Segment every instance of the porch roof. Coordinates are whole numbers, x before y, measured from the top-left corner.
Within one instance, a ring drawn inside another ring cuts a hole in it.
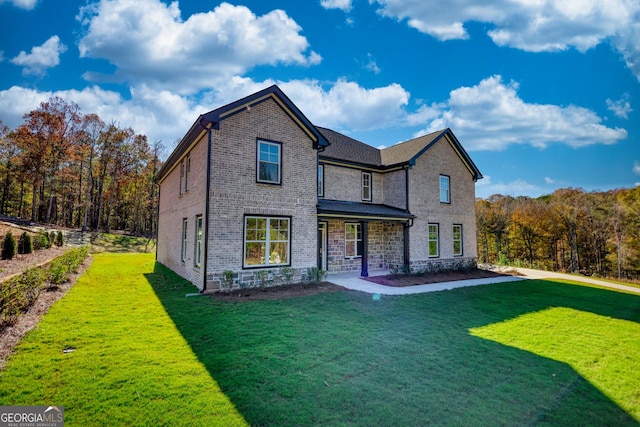
[[[334,218],[360,220],[397,221],[405,222],[414,219],[415,215],[401,209],[382,204],[378,204],[333,200],[319,199],[317,207],[318,217],[327,218]]]

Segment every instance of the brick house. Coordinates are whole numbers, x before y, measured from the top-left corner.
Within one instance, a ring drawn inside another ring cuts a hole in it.
[[[277,274],[282,266],[293,267],[299,280],[311,267],[319,267],[330,272],[358,271],[367,277],[369,269],[386,269],[406,265],[417,268],[448,269],[476,266],[475,183],[482,175],[449,128],[380,150],[329,129],[314,126],[276,85],[200,116],[179,143],[156,176],[160,191],[157,260],[193,283],[203,291],[218,290],[224,270],[235,272],[234,284],[255,284],[258,270]]]

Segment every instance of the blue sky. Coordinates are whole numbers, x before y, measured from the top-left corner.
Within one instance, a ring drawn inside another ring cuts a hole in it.
[[[334,0],[219,3],[215,1],[105,0],[74,1],[34,0],[0,0],[0,119],[11,128],[21,124],[22,116],[53,95],[78,103],[84,113],[97,112],[106,122],[116,122],[147,135],[150,141],[162,141],[169,153],[197,116],[276,82],[314,124],[331,128],[377,147],[388,146],[436,130],[450,127],[486,177],[476,184],[476,195],[484,198],[496,193],[537,197],[563,187],[577,187],[592,191],[640,185],[640,2],[631,0]]]

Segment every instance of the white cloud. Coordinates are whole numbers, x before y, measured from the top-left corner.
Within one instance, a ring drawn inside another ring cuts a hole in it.
[[[317,64],[323,59],[316,52],[310,51],[307,39],[300,34],[302,28],[282,10],[274,10],[259,17],[246,7],[222,3],[211,11],[193,14],[183,21],[177,1],[167,5],[159,0],[102,0],[95,4],[82,8],[78,17],[86,31],[79,43],[80,57],[105,58],[117,67],[114,78],[136,84],[142,81],[151,86],[177,91],[183,94],[194,93],[204,88],[210,88],[236,75],[241,75],[253,67],[259,65],[292,64],[306,66]],[[89,80],[98,80],[106,77],[93,73],[88,73],[84,76]]]
[[[501,150],[512,144],[526,144],[542,148],[555,143],[563,143],[573,147],[579,147],[597,144],[613,144],[627,137],[626,130],[619,128],[610,128],[603,125],[600,117],[589,109],[571,105],[566,107],[547,104],[534,104],[526,102],[518,96],[518,84],[514,82],[506,84],[502,82],[501,76],[493,76],[472,87],[461,87],[450,92],[450,96],[446,103],[428,107],[426,111],[432,115],[439,109],[437,117],[422,131],[418,135],[449,127],[465,141],[465,147],[470,150]]]
[[[320,5],[326,9],[339,9],[345,12],[349,12],[352,8],[352,4],[351,0],[321,0]]]
[[[640,162],[636,160],[637,161],[634,161],[633,169],[632,170],[635,175],[640,175]]]
[[[27,10],[31,10],[34,9],[38,1],[39,0],[0,0],[0,4],[5,3],[10,3],[14,6],[23,9]]]
[[[495,194],[508,195],[514,197],[520,196],[537,197],[549,193],[549,190],[530,183],[524,180],[520,179],[506,183],[502,182],[493,183],[490,176],[485,176],[475,183],[476,197],[485,199]]]
[[[628,119],[628,114],[632,112],[633,110],[628,99],[629,97],[628,94],[622,98],[616,101],[612,101],[611,99],[607,99],[606,103],[608,110],[612,111],[615,115],[621,118]]]
[[[549,177],[545,177],[544,179],[546,184],[553,184],[557,182],[553,179]]]
[[[59,41],[61,40],[56,34],[48,39],[45,43],[40,46],[35,46],[31,49],[31,53],[27,54],[25,51],[21,51],[18,56],[14,57],[10,62],[23,67],[23,74],[28,75],[41,75],[45,73],[47,69],[59,65],[60,61],[60,55],[66,51],[67,47]]]
[[[497,45],[511,47],[533,52],[565,50],[573,47],[583,52],[610,38],[614,46],[623,56],[629,67],[640,81],[640,2],[625,0],[603,0],[599,1],[583,0],[492,0],[481,2],[474,0],[437,0],[426,2],[422,0],[369,0],[379,5],[378,13],[401,21],[406,19],[409,26],[440,40],[467,39],[469,35],[464,27],[466,22],[477,21],[492,24],[493,28],[486,32]]]
[[[377,75],[381,72],[381,70],[374,59],[371,53],[367,54],[368,61],[365,66],[365,69],[372,72]]]

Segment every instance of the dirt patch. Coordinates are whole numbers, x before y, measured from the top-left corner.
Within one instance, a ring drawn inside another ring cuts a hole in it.
[[[36,327],[41,318],[48,310],[52,305],[66,294],[90,265],[93,259],[90,254],[80,267],[77,273],[70,273],[68,281],[59,285],[49,288],[43,289],[37,299],[29,308],[27,312],[18,317],[16,323],[0,331],[0,369],[4,369],[4,367],[15,346],[27,332]]]
[[[394,287],[402,287],[447,282],[461,280],[504,277],[510,275],[479,269],[472,269],[474,270],[438,272],[440,273],[420,275],[422,276],[403,275],[393,276],[389,275],[385,276],[377,276],[362,279],[382,285]]]
[[[323,293],[343,291],[344,288],[329,282],[323,282],[318,284],[305,284],[301,283],[269,287],[263,289],[257,288],[240,289],[227,292],[219,292],[208,294],[215,299],[226,301],[270,300],[274,300],[292,298],[296,297],[314,295]]]

